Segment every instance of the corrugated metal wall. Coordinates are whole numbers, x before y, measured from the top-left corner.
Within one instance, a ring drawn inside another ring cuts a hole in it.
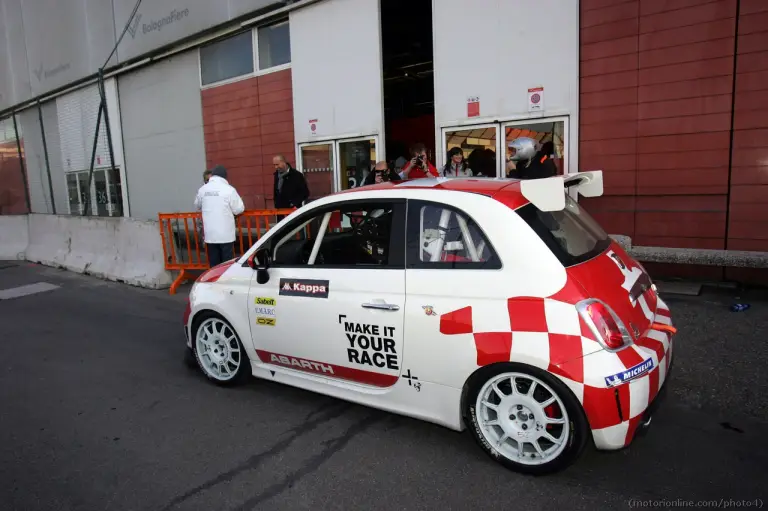
[[[580,168],[604,168],[606,185],[605,196],[586,203],[610,232],[630,235],[635,245],[723,249],[768,250],[768,237],[765,219],[768,205],[768,163],[768,138],[764,129],[768,127],[768,81],[765,74],[768,69],[768,3],[763,0],[581,0],[580,143]],[[678,273],[713,278],[723,277],[722,269],[681,267],[665,268]],[[739,15],[738,54],[736,39],[737,11]]]

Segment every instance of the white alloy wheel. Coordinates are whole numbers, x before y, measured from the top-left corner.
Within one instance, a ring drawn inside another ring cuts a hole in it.
[[[484,384],[477,395],[475,406],[478,426],[487,446],[512,462],[530,466],[543,465],[554,461],[562,454],[568,445],[571,432],[571,423],[563,400],[551,386],[537,377],[520,372],[505,372],[493,376]]]
[[[221,382],[228,382],[236,377],[243,362],[243,353],[236,335],[232,328],[223,320],[217,317],[209,317],[203,321],[197,329],[195,341],[196,353],[199,364],[208,377]]]

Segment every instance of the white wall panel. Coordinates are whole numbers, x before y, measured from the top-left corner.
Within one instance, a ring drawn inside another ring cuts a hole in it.
[[[297,143],[307,142],[318,138],[351,135],[383,134],[383,107],[379,0],[326,0],[290,13],[290,23],[295,137]],[[312,135],[309,123],[310,119],[317,119],[317,133]]]
[[[434,42],[435,111],[438,141],[440,127],[502,119],[523,119],[566,114],[570,116],[569,128],[570,162],[577,162],[579,78],[579,0],[474,0],[470,3],[460,0],[433,0]],[[528,88],[544,86],[544,113],[528,113]],[[467,98],[473,96],[480,98],[480,117],[467,117]],[[457,22],[462,28],[457,38]]]

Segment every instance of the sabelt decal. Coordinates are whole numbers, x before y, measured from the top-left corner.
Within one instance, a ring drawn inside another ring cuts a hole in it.
[[[256,297],[254,300],[255,305],[254,312],[256,319],[256,324],[262,326],[275,326],[276,322],[276,301],[274,298],[264,297]]]
[[[638,377],[653,369],[654,365],[653,359],[651,358],[629,369],[605,378],[605,382],[608,387],[614,387],[620,385]]]
[[[291,279],[280,279],[279,288],[279,294],[286,296],[310,297],[317,298],[328,298],[329,294],[329,280]]]
[[[292,369],[324,376],[346,380],[357,383],[379,387],[389,387],[395,384],[398,379],[398,375],[390,375],[361,370],[327,363],[309,360],[261,350],[257,350],[257,354],[262,361],[269,364],[286,367]]]

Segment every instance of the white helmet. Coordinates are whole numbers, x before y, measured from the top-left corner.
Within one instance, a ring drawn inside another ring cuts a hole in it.
[[[511,161],[523,161],[532,159],[535,156],[537,143],[534,139],[526,137],[519,137],[508,144],[508,147],[515,150],[515,154],[508,159]]]

